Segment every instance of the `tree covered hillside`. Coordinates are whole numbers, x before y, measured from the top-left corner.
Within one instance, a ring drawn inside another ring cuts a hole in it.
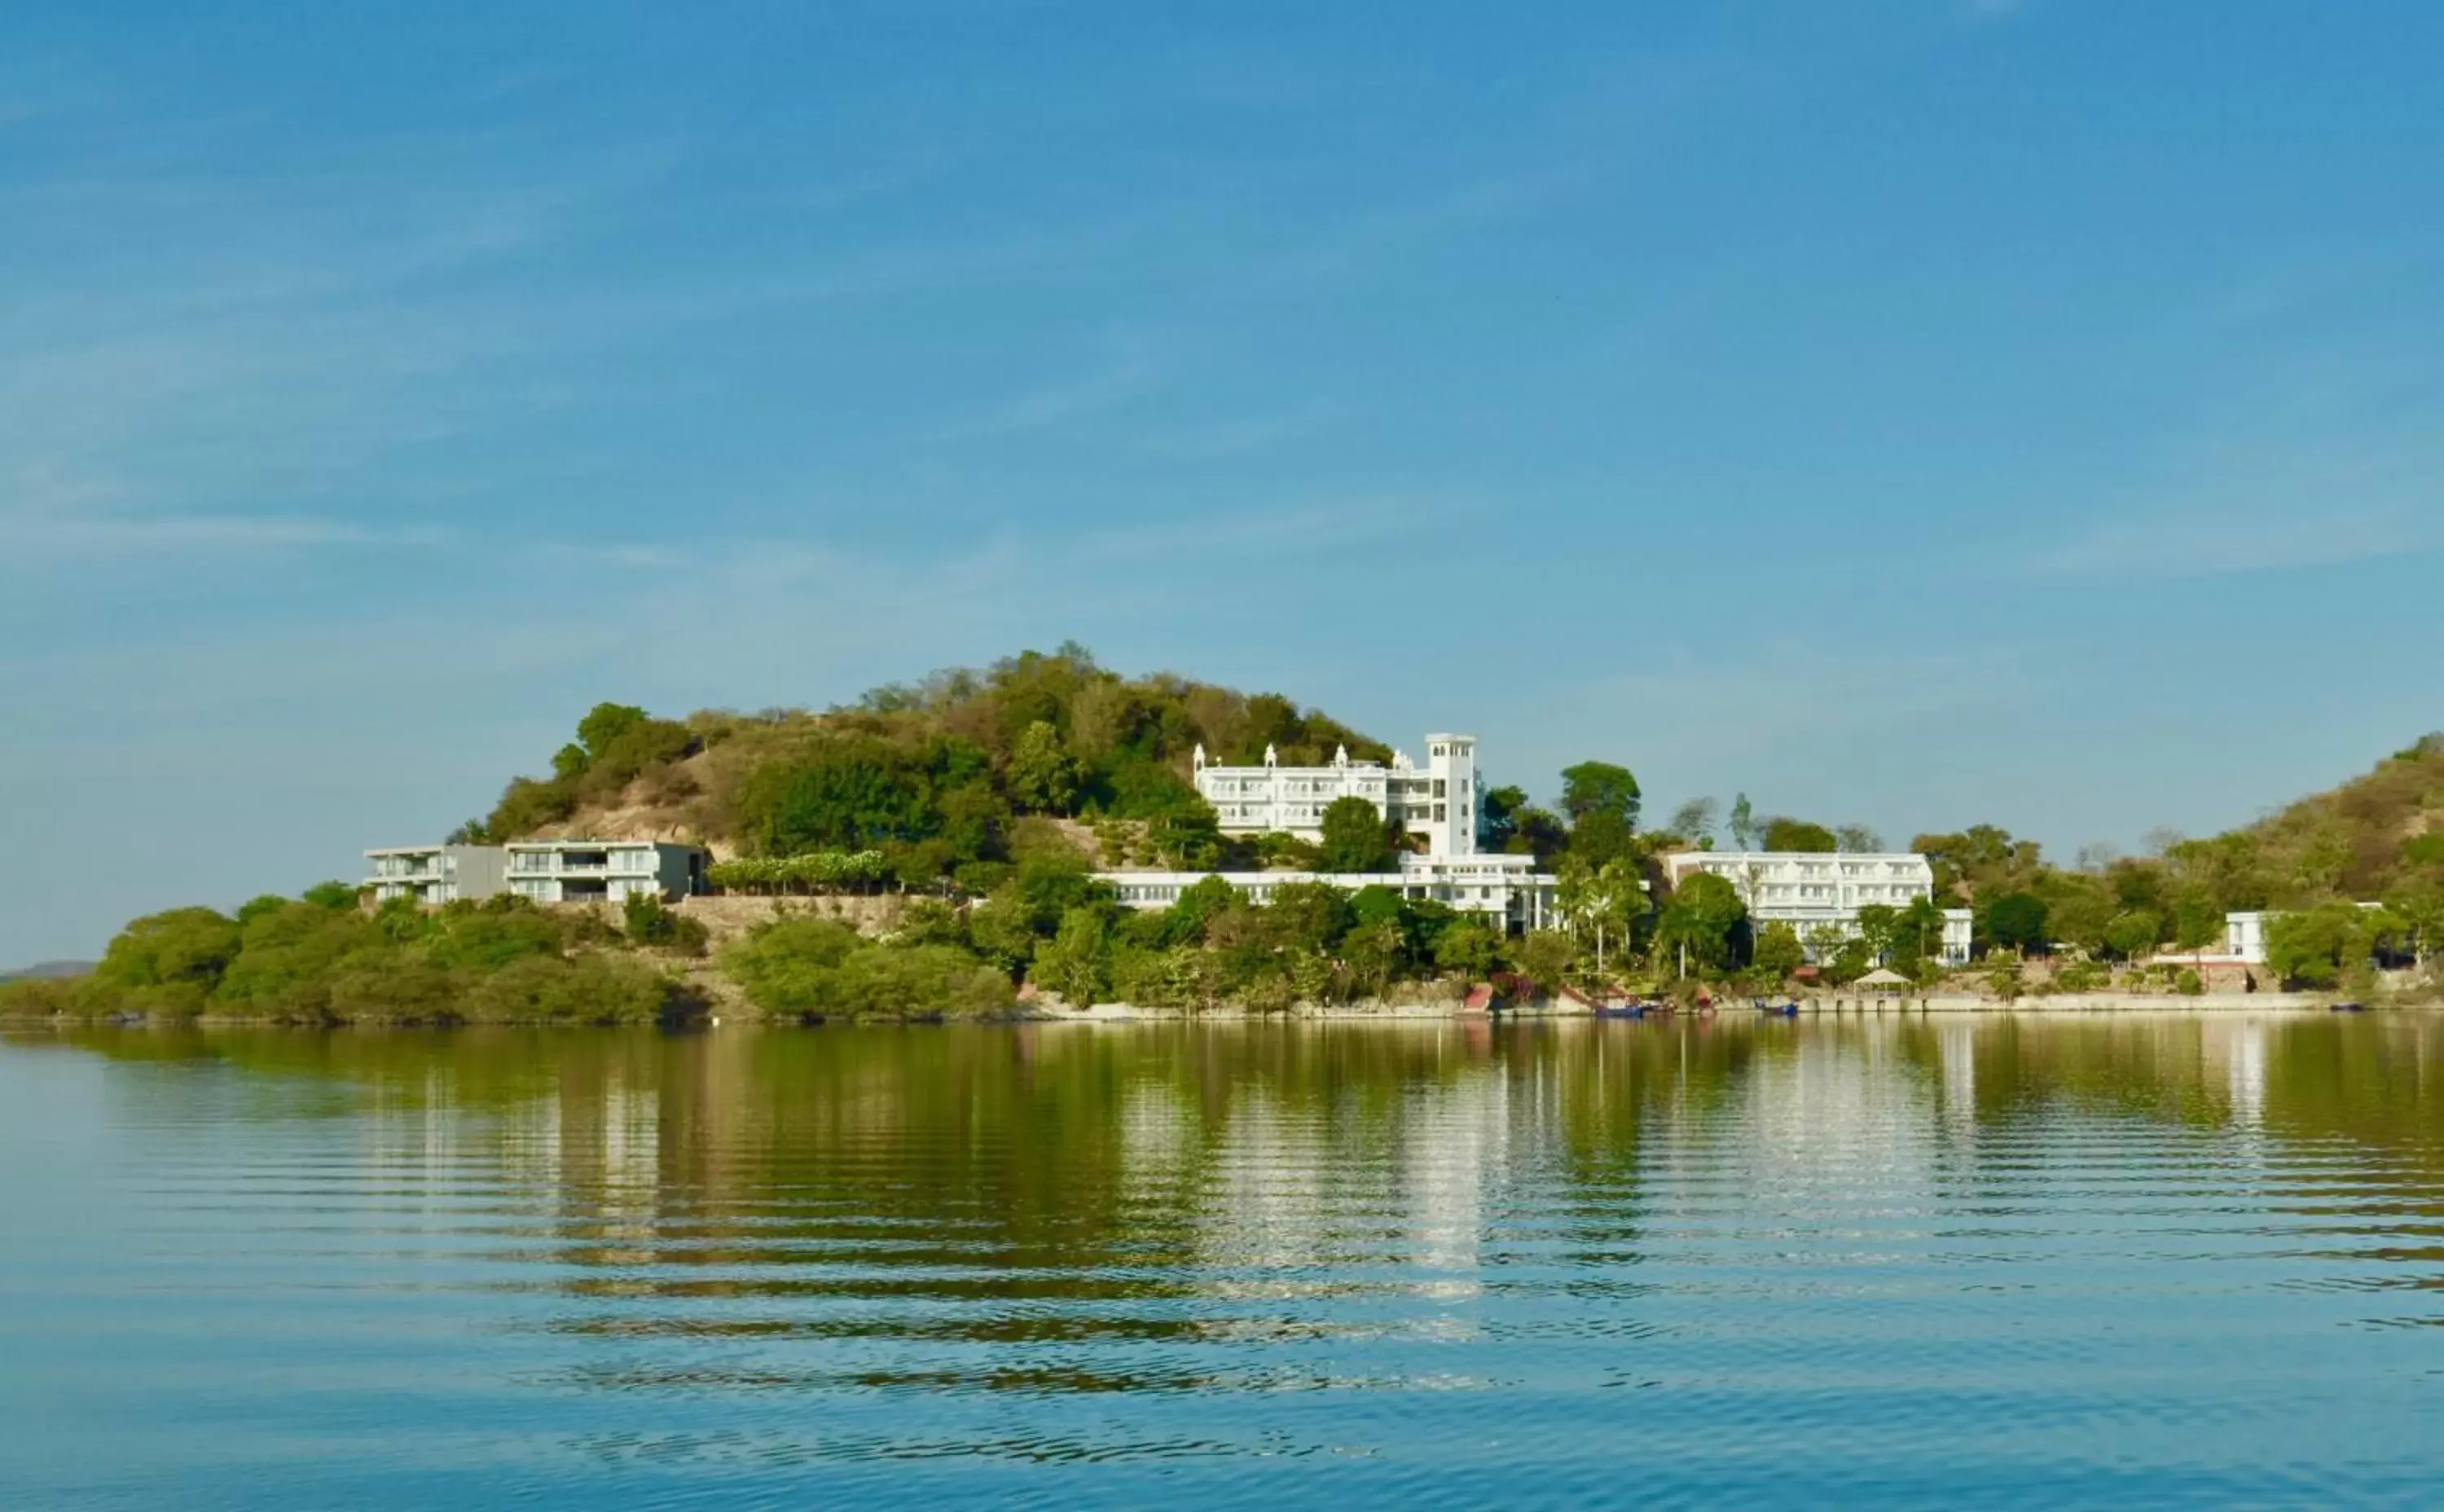
[[[1028,652],[980,670],[954,669],[825,710],[701,711],[681,721],[602,704],[581,721],[576,738],[554,757],[550,776],[513,781],[489,817],[463,827],[459,838],[499,841],[552,832],[616,830],[700,839],[742,857],[874,852],[890,877],[913,887],[958,877],[963,869],[997,868],[1009,860],[1013,826],[1028,816],[1139,821],[1160,858],[1176,864],[1211,864],[1220,857],[1212,813],[1195,795],[1189,776],[1195,746],[1221,762],[1257,762],[1269,744],[1286,765],[1326,762],[1345,745],[1354,759],[1389,760],[1389,747],[1277,694],[1251,694],[1163,673],[1131,679],[1101,667],[1074,644],[1049,655]],[[987,892],[994,878],[971,870],[965,880]]]
[[[2167,838],[2146,857],[2084,855],[2071,870],[2048,864],[2037,845],[1992,825],[1915,837],[1911,847],[1931,856],[1944,901],[1975,909],[1979,947],[2040,953],[2064,947],[2089,958],[2129,960],[2166,947],[2189,950],[2221,944],[2227,911],[2267,911],[2280,915],[2274,963],[2284,976],[2329,982],[2364,955],[2430,957],[2444,935],[2444,735],[2432,735],[2348,783],[2217,837],[2195,839]],[[2372,913],[2352,906],[2375,901],[2387,906]]]
[[[2330,791],[2304,799],[2256,822],[2212,839],[2182,842],[2170,850],[2185,865],[2212,879],[2233,907],[2298,908],[2335,896],[2375,901],[2411,890],[2444,888],[2444,732],[2394,754],[2369,772]]]

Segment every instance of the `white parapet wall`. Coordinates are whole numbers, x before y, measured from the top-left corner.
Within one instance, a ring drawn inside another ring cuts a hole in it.
[[[1381,885],[1411,899],[1442,903],[1459,913],[1484,917],[1505,929],[1520,931],[1556,927],[1556,877],[1536,870],[1531,857],[1489,854],[1465,857],[1406,857],[1399,871],[1360,874],[1285,871],[1243,872],[1111,872],[1099,875],[1126,907],[1144,910],[1171,908],[1189,888],[1216,876],[1257,905],[1269,904],[1275,890],[1285,885],[1322,883],[1352,892]]]

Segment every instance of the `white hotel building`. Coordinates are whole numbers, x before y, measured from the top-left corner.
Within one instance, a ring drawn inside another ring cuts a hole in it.
[[[1217,875],[1257,903],[1268,902],[1274,888],[1290,883],[1322,881],[1352,890],[1380,883],[1416,899],[1436,901],[1516,931],[1556,925],[1555,877],[1537,871],[1533,857],[1482,852],[1476,847],[1480,794],[1473,735],[1435,734],[1427,736],[1428,758],[1422,767],[1396,750],[1391,765],[1353,761],[1343,747],[1326,766],[1283,766],[1269,746],[1262,765],[1238,766],[1213,764],[1200,745],[1194,754],[1195,787],[1215,811],[1222,833],[1241,837],[1281,832],[1310,842],[1321,840],[1324,812],[1339,798],[1361,797],[1424,846],[1422,852],[1402,855],[1398,871],[1379,874],[1245,873],[1104,873],[1124,905],[1143,909],[1165,908],[1208,875]]]
[[[1677,853],[1662,858],[1665,875],[1676,888],[1687,877],[1703,873],[1722,876],[1736,890],[1756,926],[1778,922],[1789,925],[1805,946],[1817,931],[1831,926],[1846,938],[1856,933],[1859,909],[1874,904],[1899,909],[1934,894],[1934,871],[1926,856],[1909,853],[1860,854],[1698,851]],[[1945,910],[1940,959],[1953,966],[1967,963],[1973,931],[1971,910]]]

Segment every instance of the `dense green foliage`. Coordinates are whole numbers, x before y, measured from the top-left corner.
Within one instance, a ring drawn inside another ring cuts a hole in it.
[[[916,686],[888,686],[829,711],[700,712],[684,722],[657,721],[628,706],[602,705],[587,715],[546,779],[518,779],[490,817],[461,834],[506,840],[558,823],[581,828],[614,809],[650,810],[657,831],[725,842],[746,858],[775,859],[820,852],[878,853],[881,876],[907,887],[971,886],[967,869],[1011,862],[1021,816],[1128,822],[1155,859],[1189,868],[1251,860],[1224,847],[1213,814],[1188,780],[1198,745],[1218,762],[1258,763],[1269,746],[1284,764],[1321,764],[1344,746],[1356,759],[1388,760],[1388,747],[1276,694],[1250,695],[1166,674],[1130,679],[1101,668],[1083,649],[1067,645],[1050,655],[1030,652],[981,669],[945,671]],[[819,890],[867,879],[791,878],[745,882],[756,891]]]
[[[1349,796],[1334,800],[1326,808],[1321,821],[1322,836],[1315,868],[1328,873],[1373,874],[1389,872],[1398,868],[1399,850],[1398,832],[1376,806],[1363,798]]]
[[[2128,962],[2157,953],[2220,948],[2228,911],[2265,911],[2276,915],[2271,933],[2287,945],[2269,964],[2279,977],[2305,986],[2328,986],[2367,960],[2418,960],[2444,950],[2444,737],[2431,736],[2339,789],[2312,797],[2245,828],[2205,839],[2166,839],[2150,857],[2086,857],[2073,869],[2048,864],[2038,845],[1992,825],[1915,837],[1911,847],[1931,856],[1941,902],[1974,909],[1978,948]],[[2376,926],[2349,925],[2335,904],[2380,901],[2385,907]]]
[[[650,772],[662,773],[699,747],[698,735],[685,724],[653,718],[638,707],[602,703],[579,721],[576,740],[554,754],[552,778],[513,780],[488,819],[470,822],[451,837],[454,840],[495,843],[530,835],[541,826],[566,819],[583,804],[614,802],[630,784]]]
[[[1479,981],[1503,966],[1513,942],[1435,902],[1405,898],[1398,889],[1376,885],[1352,892],[1323,882],[1279,884],[1267,906],[1256,906],[1218,876],[1197,883],[1167,910],[1132,912],[1071,853],[1046,847],[1024,853],[987,898],[965,907],[928,898],[913,901],[893,934],[869,940],[828,921],[786,916],[723,950],[719,966],[768,1015],[803,1019],[987,1016],[1009,1008],[1019,982],[1077,1006],[1117,1000],[1148,1006],[1278,1010],[1301,1002],[1347,1003],[1441,980]]]
[[[1628,767],[1598,761],[1584,761],[1563,769],[1562,810],[1575,822],[1598,813],[1612,815],[1633,830],[1639,819],[1642,801],[1640,786]]]
[[[1009,1006],[1012,996],[1009,978],[967,951],[948,944],[889,944],[863,939],[849,926],[825,919],[781,919],[729,946],[721,954],[722,968],[740,984],[751,1003],[769,1016],[805,1020],[902,1019],[936,1016],[972,1017]]]
[[[1694,968],[1696,975],[1713,975],[1728,970],[1746,950],[1749,930],[1748,912],[1729,879],[1702,873],[1688,877],[1675,892],[1662,912],[1656,930],[1656,948],[1678,967]]]
[[[2363,969],[2370,959],[2401,950],[2413,930],[2407,921],[2384,907],[2363,908],[2343,902],[2330,902],[2306,910],[2277,913],[2268,923],[2267,945],[2268,964],[2287,980],[2317,988],[2340,985]]]
[[[824,851],[787,857],[745,857],[713,863],[706,870],[707,882],[721,891],[747,894],[779,894],[866,891],[888,880],[889,874],[883,853],[872,850],[858,852]]]
[[[1761,839],[1761,848],[1768,852],[1832,853],[1843,848],[1834,830],[1821,824],[1786,817],[1776,817],[1765,821]]]
[[[114,941],[88,978],[0,995],[0,1012],[90,1017],[125,1013],[168,1020],[213,1016],[324,1024],[361,1023],[654,1023],[692,1012],[690,999],[663,970],[630,952],[646,944],[678,955],[703,950],[703,927],[647,901],[630,910],[624,934],[591,913],[552,913],[509,896],[426,911],[405,901],[366,912],[351,894],[319,887],[306,899],[256,898],[231,916],[204,908],[181,909],[135,920]]]
[[[1662,830],[1640,831],[1643,793],[1626,765],[1583,760],[1561,772],[1557,810],[1536,807],[1521,786],[1485,784],[1479,836],[1488,849],[1535,857],[1561,876],[1561,928],[1517,939],[1393,890],[1282,886],[1263,909],[1213,880],[1161,913],[1129,913],[1090,872],[1102,864],[1374,873],[1395,869],[1404,837],[1363,800],[1342,799],[1325,812],[1320,844],[1282,835],[1227,839],[1188,779],[1197,747],[1222,764],[1324,764],[1342,746],[1358,760],[1387,760],[1388,747],[1275,694],[1250,695],[1166,674],[1127,679],[1070,645],[876,691],[828,711],[701,712],[681,723],[607,702],[587,712],[543,779],[521,779],[458,838],[507,840],[556,823],[582,830],[615,821],[722,842],[736,854],[708,873],[722,891],[787,895],[904,890],[943,899],[913,906],[897,935],[861,942],[840,925],[791,916],[721,952],[718,964],[762,1012],[801,1018],[993,1013],[1025,983],[1067,1001],[1266,1007],[1378,996],[1405,985],[1516,975],[1537,985],[1717,981],[1769,991],[1806,963],[1835,985],[1884,965],[1921,983],[1937,976],[1942,906],[1972,910],[1977,954],[2003,953],[2015,991],[2021,956],[2052,954],[2055,981],[2114,980],[2113,966],[2221,943],[2227,910],[2274,911],[2278,973],[2304,984],[2343,983],[2369,962],[2420,959],[2444,948],[2444,739],[2431,737],[2356,782],[2225,837],[2167,842],[2142,859],[2086,853],[2069,869],[1991,824],[1915,838],[1936,868],[1936,902],[1861,911],[1857,938],[1753,930],[1733,888],[1710,876],[1669,888],[1658,857],[1726,835],[1738,849],[1862,852],[1883,848],[1871,830],[1759,815],[1747,796],[1682,802]],[[0,1010],[247,1015],[291,1020],[650,1017],[683,1009],[683,995],[638,950],[678,960],[706,951],[702,926],[685,913],[639,903],[620,926],[507,903],[362,912],[345,885],[326,882],[298,900],[258,899],[234,913],[181,909],[130,924],[86,983],[0,985]],[[2332,905],[2381,899],[2379,913]]]

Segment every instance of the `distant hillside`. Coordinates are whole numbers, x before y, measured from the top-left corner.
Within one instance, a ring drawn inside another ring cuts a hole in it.
[[[552,761],[551,776],[514,780],[491,814],[460,834],[492,840],[558,836],[696,840],[725,855],[787,855],[819,849],[880,851],[902,881],[930,881],[972,864],[1008,862],[1018,826],[1029,817],[1142,821],[1157,834],[1212,825],[1190,782],[1193,753],[1200,742],[1217,761],[1258,761],[1269,744],[1286,764],[1325,763],[1342,745],[1357,759],[1389,760],[1388,746],[1276,693],[1249,693],[1166,673],[1131,678],[1100,667],[1083,649],[1071,646],[870,691],[855,703],[824,710],[703,711],[674,721],[627,706],[599,705]],[[1200,837],[1182,833],[1176,848],[1196,852]]]
[[[2297,908],[2329,898],[2378,899],[2434,885],[2444,876],[2444,734],[2433,734],[2379,764],[2373,770],[2328,791],[2305,798],[2255,822],[2211,839],[2182,842],[2171,851],[2182,863],[2214,878],[2234,906]]]
[[[34,980],[58,980],[78,978],[90,974],[96,963],[78,961],[52,961],[39,964],[12,971],[0,972],[0,983]]]

